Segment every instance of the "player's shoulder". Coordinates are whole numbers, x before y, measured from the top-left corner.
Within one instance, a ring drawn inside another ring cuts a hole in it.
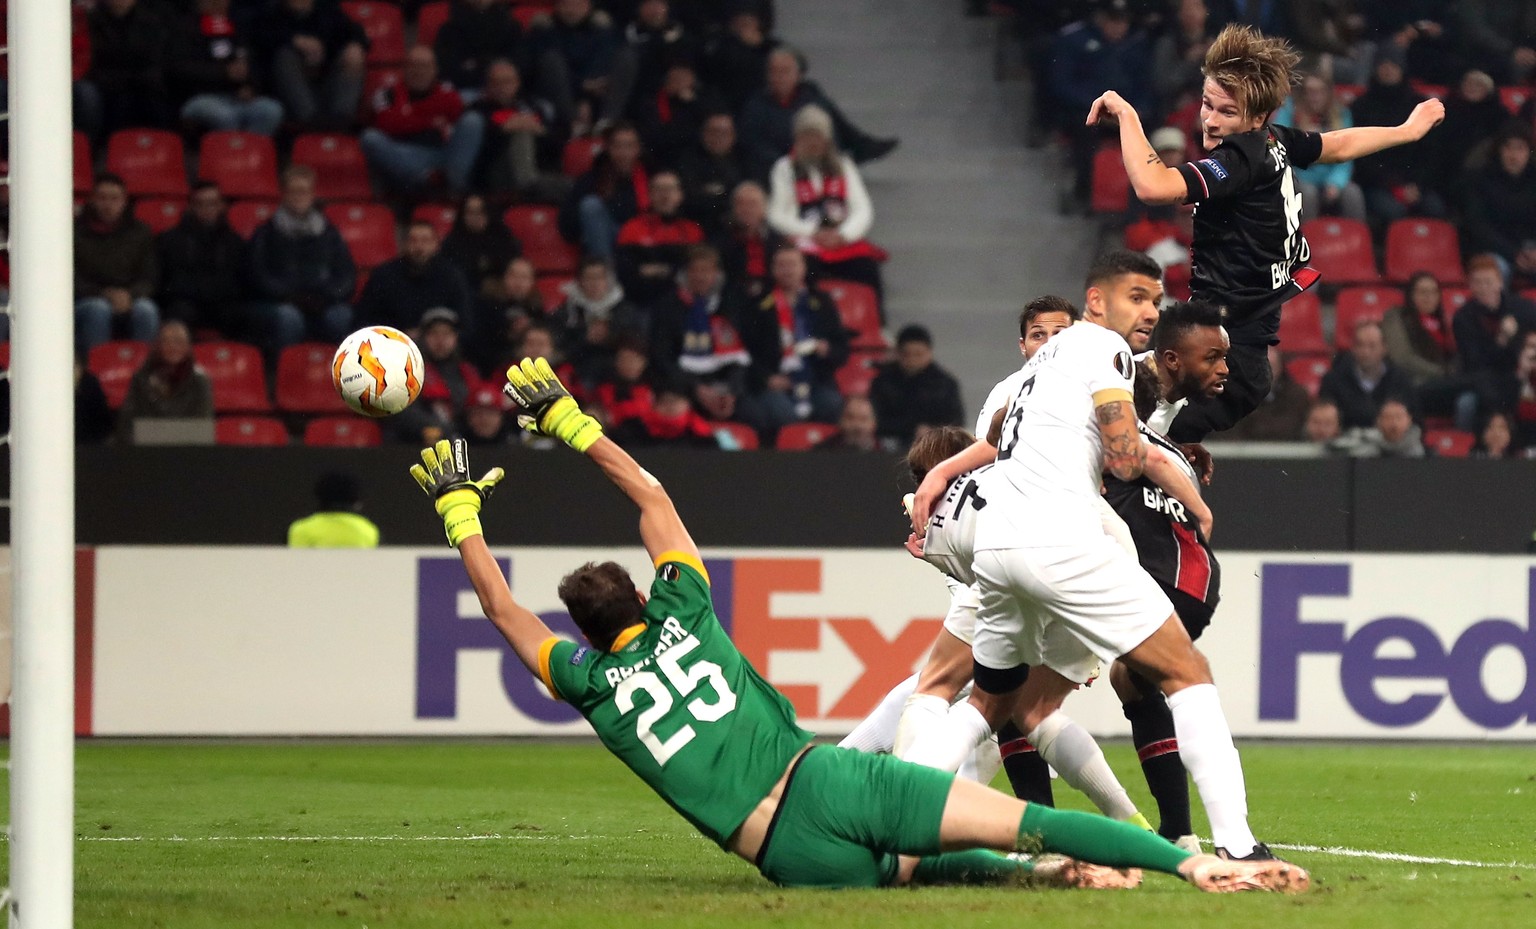
[[[1076,354],[1107,349],[1113,352],[1125,351],[1129,357],[1129,346],[1123,336],[1107,327],[1085,321],[1080,321],[1051,341],[1062,343],[1057,355],[1064,351]]]

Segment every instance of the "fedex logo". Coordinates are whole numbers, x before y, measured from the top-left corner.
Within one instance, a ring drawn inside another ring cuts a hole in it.
[[[1302,597],[1350,597],[1352,568],[1347,564],[1265,564],[1262,571],[1261,604],[1259,720],[1297,720],[1300,658],[1308,654],[1338,655],[1340,687],[1351,708],[1366,720],[1382,726],[1407,727],[1426,721],[1448,699],[1466,719],[1489,730],[1536,723],[1536,568],[1528,573],[1525,625],[1505,618],[1486,618],[1465,627],[1449,643],[1427,623],[1410,616],[1383,616],[1347,634],[1345,622],[1301,620]],[[1514,699],[1502,700],[1488,693],[1483,682],[1483,665],[1492,651],[1502,646],[1519,652],[1525,669],[1524,685]],[[1410,695],[1396,701],[1383,698],[1375,685],[1384,679],[1413,679],[1422,682]]]

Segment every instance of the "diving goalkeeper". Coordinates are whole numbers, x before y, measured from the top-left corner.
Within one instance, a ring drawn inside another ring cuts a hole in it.
[[[516,603],[482,536],[478,512],[504,474],[499,467],[472,481],[463,442],[438,442],[410,471],[434,502],[487,615],[526,667],[588,720],[605,746],[703,834],[754,865],[777,885],[804,887],[874,887],[909,883],[1019,883],[1033,880],[1084,887],[1130,886],[1140,878],[1134,867],[1174,873],[1204,891],[1303,890],[1307,874],[1284,861],[1244,862],[1190,854],[1143,830],[1099,816],[1029,805],[975,783],[895,759],[813,744],[786,699],[760,677],[727,638],[712,609],[709,580],[696,548],[665,490],[580,409],[544,361],[538,358],[509,369],[507,394],[520,406],[524,425],[587,455],[640,509],[640,536],[657,570],[648,594],[640,593],[625,570],[614,563],[585,564],[561,580],[558,593],[589,645],[557,639],[537,616]],[[1002,853],[1053,851],[1071,857],[1037,865]]]

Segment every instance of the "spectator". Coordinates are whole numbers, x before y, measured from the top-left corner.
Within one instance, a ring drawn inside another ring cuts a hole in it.
[[[740,113],[747,101],[763,88],[769,53],[779,46],[778,41],[771,36],[759,13],[748,5],[739,5],[732,11],[725,30],[708,45],[706,61],[706,75],[710,84],[721,90],[732,113]]]
[[[310,337],[337,344],[352,329],[353,311],[347,302],[354,292],[358,274],[352,256],[339,232],[315,205],[315,173],[308,166],[292,165],[282,174],[282,201],[272,217],[254,231],[247,254],[249,263],[248,279],[256,302],[251,306],[252,328],[273,358],[282,348]]]
[[[1491,141],[1510,120],[1509,112],[1504,107],[1492,78],[1482,71],[1471,70],[1461,77],[1454,93],[1445,100],[1446,116],[1435,134],[1435,147],[1439,165],[1437,172],[1441,194],[1460,197],[1465,193],[1456,189],[1456,183],[1465,177],[1472,164],[1480,166],[1486,163]]]
[[[1303,220],[1312,220],[1324,215],[1337,215],[1364,222],[1367,218],[1364,195],[1359,185],[1353,182],[1353,161],[1342,161],[1332,164],[1316,163],[1304,169],[1293,169],[1302,200]],[[1348,107],[1341,105],[1335,96],[1332,83],[1318,75],[1307,75],[1274,116],[1275,123],[1310,132],[1324,132],[1353,127],[1353,118]]]
[[[1419,271],[1408,279],[1405,305],[1388,310],[1381,323],[1388,358],[1415,384],[1418,407],[1430,415],[1453,415],[1459,429],[1470,431],[1477,418],[1480,399],[1475,378],[1458,372],[1451,324],[1444,310],[1440,285],[1433,275]],[[1483,407],[1497,403],[1496,395],[1482,398]]]
[[[842,411],[838,420],[838,431],[814,446],[814,450],[869,452],[881,450],[877,432],[877,418],[874,406],[868,397],[850,396],[844,400]]]
[[[1446,215],[1444,200],[1431,186],[1436,180],[1434,173],[1435,161],[1416,146],[1397,146],[1356,160],[1354,177],[1364,193],[1369,214],[1376,222],[1385,223],[1411,215],[1442,217]],[[1425,97],[1412,89],[1405,80],[1402,49],[1390,43],[1379,48],[1370,83],[1352,107],[1355,124],[1361,126],[1399,126]]]
[[[78,355],[74,361],[75,444],[98,445],[104,443],[113,434],[114,420],[99,379],[87,369]],[[4,399],[0,406],[5,412],[4,432],[9,432],[9,380],[3,383]]]
[[[715,238],[723,233],[729,221],[732,191],[748,176],[748,169],[738,149],[734,119],[728,112],[715,112],[705,118],[697,140],[678,157],[678,171],[684,190],[685,213],[702,227],[708,237]]]
[[[455,314],[455,337],[459,320],[472,320],[470,289],[460,271],[441,251],[436,229],[430,222],[414,221],[408,227],[404,247],[398,256],[373,269],[357,302],[357,317],[364,325],[386,325],[411,332],[424,324],[426,312],[435,309],[447,309]]]
[[[488,376],[499,379],[509,364],[522,359],[512,357],[526,329],[536,321],[543,321],[546,316],[543,298],[538,288],[535,269],[527,258],[516,258],[507,263],[502,279],[505,299],[479,316],[479,337],[473,340],[470,347],[475,361]]]
[[[155,336],[159,322],[159,309],[151,298],[158,276],[154,239],[148,227],[127,211],[128,199],[123,179],[109,173],[96,177],[90,200],[75,222],[74,241],[76,342],[82,352],[111,339],[115,320],[126,320],[129,337],[146,342]]]
[[[1453,340],[1462,361],[1462,370],[1475,379],[1481,396],[1496,398],[1494,405],[1501,409],[1510,409],[1518,390],[1515,374],[1521,335],[1536,329],[1536,306],[1506,291],[1504,277],[1494,256],[1480,255],[1469,261],[1467,271],[1470,295],[1452,319]]]
[[[484,119],[485,131],[477,173],[487,191],[493,193],[513,193],[530,200],[560,202],[569,190],[569,182],[557,169],[566,138],[564,128],[555,117],[553,105],[525,93],[519,69],[509,60],[496,60],[487,67],[485,90],[473,107]]]
[[[457,212],[453,226],[441,246],[441,253],[448,262],[459,270],[470,291],[472,299],[489,308],[506,300],[504,277],[508,263],[522,253],[520,244],[503,223],[491,221],[490,210],[485,198],[477,194],[469,194],[462,202]]]
[[[99,138],[127,127],[167,127],[170,123],[172,110],[166,78],[167,28],[156,7],[133,0],[101,0],[87,16],[91,47],[90,67],[78,86],[83,130]]]
[[[586,254],[611,261],[619,228],[640,212],[649,208],[649,175],[640,160],[641,142],[638,132],[630,123],[618,123],[607,128],[604,137],[604,147],[589,170],[576,181],[562,208],[559,219],[560,231],[568,241],[579,244]]]
[[[743,181],[733,190],[731,198],[731,214],[725,231],[717,240],[727,280],[750,301],[755,302],[772,289],[771,256],[788,243],[772,229],[767,220],[767,194],[756,181]]]
[[[465,109],[464,102],[452,85],[438,79],[435,54],[430,48],[417,45],[408,52],[401,80],[383,85],[373,99],[373,126],[361,132],[360,143],[369,165],[391,187],[404,192],[429,187],[438,171],[442,173],[451,196],[462,196],[467,190],[485,132],[485,117],[479,112]]]
[[[768,221],[775,231],[791,240],[812,259],[816,270],[837,278],[855,281],[881,291],[880,264],[886,253],[866,240],[873,218],[873,208],[856,165],[833,146],[831,118],[817,106],[807,104],[795,116],[795,140],[791,152],[773,164]]]
[[[1465,233],[1468,250],[1489,253],[1497,257],[1506,276],[1513,273],[1525,279],[1536,279],[1536,168],[1531,162],[1532,145],[1529,130],[1522,124],[1513,123],[1498,135],[1488,164],[1472,177],[1466,211]]]
[[[350,548],[365,549],[378,547],[380,534],[377,526],[360,512],[362,508],[360,489],[356,477],[347,472],[330,472],[321,476],[314,487],[314,494],[317,500],[317,512],[292,523],[289,528],[287,545],[291,548]]]
[[[745,142],[756,173],[765,177],[774,163],[789,152],[794,142],[794,119],[802,107],[815,104],[832,119],[836,144],[860,163],[886,157],[900,142],[896,139],[871,136],[851,123],[815,82],[803,79],[803,63],[799,53],[786,47],[778,47],[767,56],[766,79],[763,89],[752,96],[743,107],[740,119],[740,135]]]
[[[171,35],[168,70],[175,97],[180,103],[180,119],[198,130],[245,131],[271,137],[283,119],[283,107],[276,99],[260,95],[247,36],[230,14],[230,0],[197,0],[195,10],[180,16]]]
[[[1301,438],[1312,401],[1306,389],[1291,378],[1283,363],[1283,356],[1279,346],[1273,344],[1268,347],[1268,357],[1272,375],[1269,393],[1255,411],[1221,434],[1222,440],[1243,441],[1293,441]]]
[[[680,58],[667,64],[661,86],[638,101],[637,125],[655,164],[676,167],[680,156],[691,147],[699,137],[702,125],[711,114],[724,112],[724,102],[715,92],[699,84],[693,62],[686,58]]]
[[[1516,457],[1513,445],[1513,432],[1511,418],[1507,413],[1495,411],[1486,416],[1481,429],[1477,432],[1478,438],[1469,457],[1481,459],[1504,459]]]
[[[506,0],[451,0],[448,19],[442,25],[435,38],[433,48],[443,77],[469,102],[489,80],[489,69],[492,63],[502,60],[510,62],[519,59],[522,32],[520,23],[511,13]]]
[[[1398,398],[1388,398],[1382,404],[1371,427],[1352,430],[1333,443],[1334,450],[1345,452],[1354,457],[1421,458],[1427,456],[1420,427],[1415,424],[1406,404]]]
[[[643,211],[622,225],[617,238],[616,262],[618,275],[627,296],[645,310],[674,288],[688,248],[703,242],[703,233],[698,224],[682,216],[683,192],[679,176],[674,171],[659,171],[650,178],[649,193],[650,209]]]
[[[703,245],[690,248],[680,287],[659,302],[653,314],[652,339],[653,367],[669,382],[688,386],[695,405],[713,420],[730,420],[735,414],[736,403],[745,389],[746,372],[751,360],[742,343],[734,321],[739,313],[735,293],[724,286],[718,251]]]
[[[150,352],[143,364],[132,376],[118,419],[118,434],[121,441],[131,444],[135,439],[135,425],[138,420],[156,418],[212,418],[214,414],[212,386],[208,377],[196,363],[193,356],[191,334],[184,322],[169,320],[161,324]]]
[[[600,259],[588,258],[583,260],[576,280],[564,285],[565,300],[549,314],[549,323],[561,354],[573,367],[579,381],[590,385],[610,363],[617,341],[622,337],[643,338],[647,327],[645,314],[626,298],[626,289],[612,280],[606,265]]]
[[[535,19],[528,38],[529,54],[537,73],[541,95],[553,102],[561,122],[572,127],[572,136],[582,136],[593,130],[595,121],[605,126],[618,120],[625,110],[635,79],[635,57],[618,55],[623,46],[623,38],[606,12],[594,10],[592,0],[557,0],[552,15]]]
[[[361,26],[344,14],[338,5],[320,0],[280,0],[261,18],[256,43],[259,61],[289,119],[304,129],[345,131],[353,124],[363,89],[368,41]]]
[[[193,187],[188,208],[177,225],[158,236],[157,244],[160,282],[158,294],[163,316],[168,319],[179,319],[190,327],[214,327],[227,336],[234,336],[240,324],[239,315],[246,296],[243,284],[246,243],[227,223],[225,201],[216,184],[202,180]]]
[[[1389,399],[1399,399],[1406,403],[1413,398],[1413,385],[1408,376],[1388,359],[1380,323],[1367,319],[1356,324],[1350,349],[1339,353],[1330,371],[1323,377],[1318,395],[1332,400],[1339,408],[1343,429],[1369,428],[1376,420],[1382,404]]]
[[[1378,55],[1384,51],[1403,60],[1406,73],[1412,79],[1443,85],[1452,83],[1468,64],[1455,38],[1459,26],[1452,8],[1452,0],[1395,0],[1389,3],[1366,3],[1359,6],[1366,19],[1365,35],[1375,43]]]
[[[1155,88],[1167,114],[1198,104],[1204,79],[1203,66],[1206,53],[1217,32],[1211,28],[1208,9],[1204,0],[1176,0],[1174,17],[1153,44]]]
[[[1508,84],[1525,84],[1536,71],[1536,7],[1524,0],[1457,0],[1453,5],[1458,35],[1465,53],[1472,60],[1484,62]]]
[[[641,431],[637,421],[654,411],[655,394],[650,384],[648,349],[641,341],[627,337],[617,343],[610,364],[591,388],[591,395],[597,406],[601,408],[608,432],[631,423],[637,423],[631,428],[633,432]]]
[[[1514,406],[1518,445],[1525,447],[1536,443],[1536,332],[1528,331],[1522,334],[1521,348],[1517,356],[1515,375],[1517,386],[1516,398]]]
[[[469,396],[458,432],[473,447],[505,446],[512,443],[517,431],[516,422],[506,416],[503,394],[493,386],[484,383]]]
[[[833,423],[840,413],[842,400],[834,375],[849,357],[849,338],[833,302],[825,294],[808,286],[805,257],[792,246],[782,246],[771,256],[773,289],[744,314],[737,327],[753,361],[748,374],[749,395],[740,402],[741,418],[758,429],[766,445],[786,423],[808,420]]]
[[[1307,412],[1303,430],[1304,437],[1307,441],[1324,448],[1330,448],[1333,443],[1340,438],[1342,431],[1339,408],[1332,400],[1322,397],[1313,400]]]
[[[691,405],[685,388],[674,384],[664,384],[656,390],[654,403],[650,411],[627,421],[609,432],[620,444],[629,447],[686,447],[717,449],[721,446],[715,436],[714,427],[696,412]]]
[[[625,48],[620,53],[621,57],[632,57],[635,72],[634,95],[637,100],[644,100],[654,96],[666,81],[669,68],[680,62],[691,62],[702,50],[695,36],[690,34],[683,24],[672,18],[669,0],[639,0],[633,18],[624,29]]]
[[[460,317],[452,310],[440,307],[424,312],[416,335],[425,365],[421,391],[418,400],[390,421],[401,441],[430,443],[451,433],[471,395],[482,386],[478,372],[461,356],[459,335]]]
[[[880,436],[898,447],[910,445],[919,427],[961,424],[965,419],[957,380],[934,361],[932,333],[925,326],[913,324],[903,328],[897,335],[895,361],[883,365],[871,385],[869,394],[879,422]]]

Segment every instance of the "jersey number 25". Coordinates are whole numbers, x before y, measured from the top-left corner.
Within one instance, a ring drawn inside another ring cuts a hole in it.
[[[645,691],[653,705],[638,715],[636,735],[660,766],[664,766],[670,758],[696,737],[696,730],[686,723],[665,740],[657,736],[652,728],[672,710],[675,702],[673,691],[680,697],[686,697],[707,681],[718,697],[712,704],[699,697],[687,702],[686,709],[699,722],[714,722],[732,712],[736,706],[736,696],[729,688],[719,665],[709,661],[698,661],[685,671],[679,662],[699,644],[699,639],[690,636],[657,657],[655,664],[666,680],[651,671],[640,671],[627,678],[616,688],[614,697],[617,709],[624,714],[634,709],[636,691]]]

